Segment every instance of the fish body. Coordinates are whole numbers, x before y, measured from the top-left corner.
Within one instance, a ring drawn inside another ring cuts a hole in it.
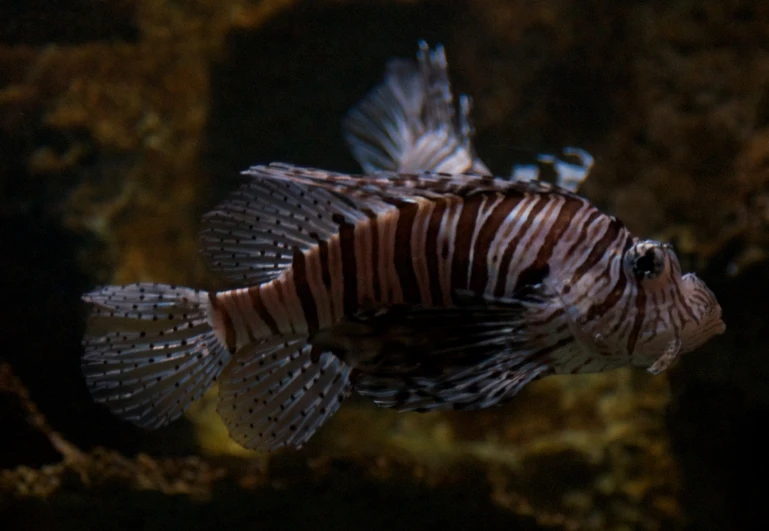
[[[351,120],[368,124],[347,136],[367,173],[355,176],[282,164],[255,167],[244,172],[249,181],[204,218],[200,244],[212,267],[243,287],[214,293],[154,284],[103,287],[83,297],[93,305],[82,369],[93,395],[119,415],[145,427],[158,427],[176,418],[218,379],[218,410],[233,437],[245,447],[266,450],[303,444],[353,391],[371,398],[379,405],[404,410],[479,409],[507,401],[531,380],[550,374],[597,372],[631,364],[657,372],[724,329],[720,308],[712,292],[693,274],[683,275],[673,249],[667,244],[635,238],[622,223],[572,192],[583,178],[572,166],[555,170],[569,177],[558,186],[523,177],[493,178],[473,153],[466,117],[454,123],[445,91],[430,90],[446,63],[424,49],[417,69],[380,89],[381,110],[374,106]],[[381,92],[404,93],[407,87],[423,96],[387,100]],[[421,159],[429,171],[408,172],[402,166]]]

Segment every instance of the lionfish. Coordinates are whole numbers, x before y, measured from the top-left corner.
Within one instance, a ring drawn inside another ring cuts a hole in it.
[[[570,147],[561,156],[541,155],[535,164],[516,167],[511,176],[495,179],[473,150],[469,98],[463,95],[455,112],[443,48],[430,49],[422,42],[416,61],[392,60],[383,83],[350,112],[344,121],[345,137],[365,173],[358,176],[280,164],[253,167],[244,172],[248,179],[231,197],[202,219],[202,251],[213,267],[244,288],[215,292],[150,283],[102,287],[82,297],[93,305],[82,366],[90,393],[117,415],[146,428],[156,428],[171,422],[218,380],[218,411],[233,438],[246,448],[265,450],[303,445],[354,391],[379,405],[400,410],[479,409],[506,402],[531,381],[547,375],[597,372],[633,364],[657,373],[725,329],[715,296],[695,274],[684,274],[671,245],[634,237],[618,219],[603,213],[576,193],[594,160],[584,151]],[[556,183],[544,181],[547,167]]]

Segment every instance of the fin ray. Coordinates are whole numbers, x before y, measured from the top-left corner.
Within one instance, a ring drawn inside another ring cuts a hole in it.
[[[551,371],[547,354],[553,350],[567,346],[569,342],[560,332],[556,333],[563,316],[557,316],[544,328],[538,328],[534,320],[542,317],[541,310],[554,307],[552,298],[547,298],[545,285],[539,284],[526,289],[525,296],[504,298],[482,297],[469,298],[460,293],[456,300],[464,300],[464,305],[445,308],[421,307],[397,307],[373,310],[370,315],[362,314],[355,318],[369,328],[358,328],[359,334],[355,339],[360,347],[347,338],[349,352],[340,352],[342,359],[349,357],[360,374],[356,382],[356,392],[373,399],[378,405],[402,410],[461,409],[476,409],[488,407],[511,397],[530,381]],[[337,351],[342,350],[342,345],[329,345]],[[363,345],[373,345],[365,355]]]
[[[208,315],[208,294],[201,291],[158,284],[141,283],[127,286],[107,286],[84,295],[84,300],[93,304],[88,330],[84,339],[85,353],[82,359],[82,368],[88,388],[96,401],[105,404],[117,415],[142,427],[157,428],[175,419],[210,387],[230,356],[211,328]]]
[[[295,182],[288,179],[256,178],[244,184],[227,200],[204,216],[200,236],[203,254],[207,257],[213,269],[223,273],[233,281],[260,284],[274,279],[291,265],[295,251],[305,251],[320,242],[329,238],[339,230],[339,224],[333,220],[335,214],[340,215],[351,221],[364,219],[365,215],[350,200],[323,188]],[[380,204],[371,206],[380,210],[386,205]]]
[[[421,42],[416,62],[396,60],[389,62],[384,83],[377,87],[357,106],[350,111],[343,124],[345,138],[355,158],[367,173],[383,170],[402,171],[437,171],[451,173],[470,171],[485,174],[490,173],[485,165],[475,156],[472,141],[473,130],[469,118],[471,104],[468,96],[460,96],[459,117],[455,115],[444,48],[440,45],[432,52],[425,42]]]
[[[573,193],[543,181],[520,181],[466,173],[450,174],[431,172],[410,173],[380,172],[370,175],[351,175],[325,171],[320,169],[301,167],[283,163],[273,163],[267,166],[261,165],[252,167],[242,173],[252,177],[255,183],[270,180],[284,181],[312,189],[323,189],[352,204],[360,220],[360,210],[368,210],[379,213],[399,203],[420,201],[420,197],[433,200],[450,195],[468,197],[476,194],[493,193],[516,195],[527,193],[549,193],[575,197]]]
[[[511,357],[508,352],[501,352],[486,361],[466,370],[448,374],[444,378],[436,379],[423,378],[407,379],[390,376],[366,375],[356,382],[356,391],[363,396],[370,398],[380,407],[394,408],[400,411],[422,411],[448,409],[480,409],[489,407],[510,399],[531,381],[551,372],[551,368],[546,364],[534,361],[523,361],[519,358],[530,358],[530,354],[520,352]]]
[[[349,380],[351,368],[329,353],[322,353],[316,361],[311,354],[312,348],[305,338],[287,339],[274,337],[240,354],[225,372],[221,380],[218,410],[233,438],[245,447],[258,450],[272,450],[285,446],[301,447],[335,411],[351,389]]]

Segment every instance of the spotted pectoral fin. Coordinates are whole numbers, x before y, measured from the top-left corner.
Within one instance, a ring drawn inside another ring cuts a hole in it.
[[[381,373],[406,374],[421,373],[439,369],[443,365],[464,365],[485,357],[490,351],[506,349],[518,343],[518,339],[523,337],[522,308],[515,306],[501,308],[483,307],[461,308],[423,308],[404,305],[398,305],[367,312],[361,312],[332,328],[318,332],[310,341],[320,348],[330,350],[356,367],[365,371]]]
[[[408,376],[369,374],[363,374],[357,379],[355,389],[359,394],[371,398],[378,406],[392,408],[402,411],[425,411],[445,409],[480,409],[499,404],[511,399],[528,383],[552,372],[550,365],[536,360],[536,352],[501,351],[474,365],[463,367],[453,367],[440,376]]]
[[[554,303],[542,286],[535,286],[519,297],[497,298],[458,294],[456,299],[465,305],[446,308],[395,307],[356,317],[367,326],[368,334],[349,348],[352,363],[361,372],[355,386],[359,392],[374,399],[377,404],[402,410],[459,409],[476,409],[490,406],[510,398],[530,381],[551,372],[550,355],[574,340],[568,330],[558,329],[547,322],[537,322]]]
[[[455,292],[454,305],[447,307],[427,307],[411,305],[396,305],[361,311],[336,327],[323,332],[312,339],[313,343],[330,350],[351,361],[356,367],[369,369],[374,372],[409,373],[423,373],[443,367],[472,365],[496,352],[504,351],[521,358],[514,352],[534,351],[549,333],[549,328],[538,329],[537,320],[554,302],[541,286],[536,286],[515,297],[487,297],[469,293]]]

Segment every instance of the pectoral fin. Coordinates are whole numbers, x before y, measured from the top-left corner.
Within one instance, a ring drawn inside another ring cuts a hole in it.
[[[317,347],[330,350],[356,369],[355,387],[360,394],[370,397],[380,406],[397,408],[402,410],[469,409],[488,407],[511,397],[530,381],[551,371],[547,354],[573,340],[566,327],[559,331],[535,329],[530,318],[541,310],[543,301],[533,296],[526,299],[471,300],[474,305],[443,308],[396,306],[359,314],[354,319],[310,339]]]

